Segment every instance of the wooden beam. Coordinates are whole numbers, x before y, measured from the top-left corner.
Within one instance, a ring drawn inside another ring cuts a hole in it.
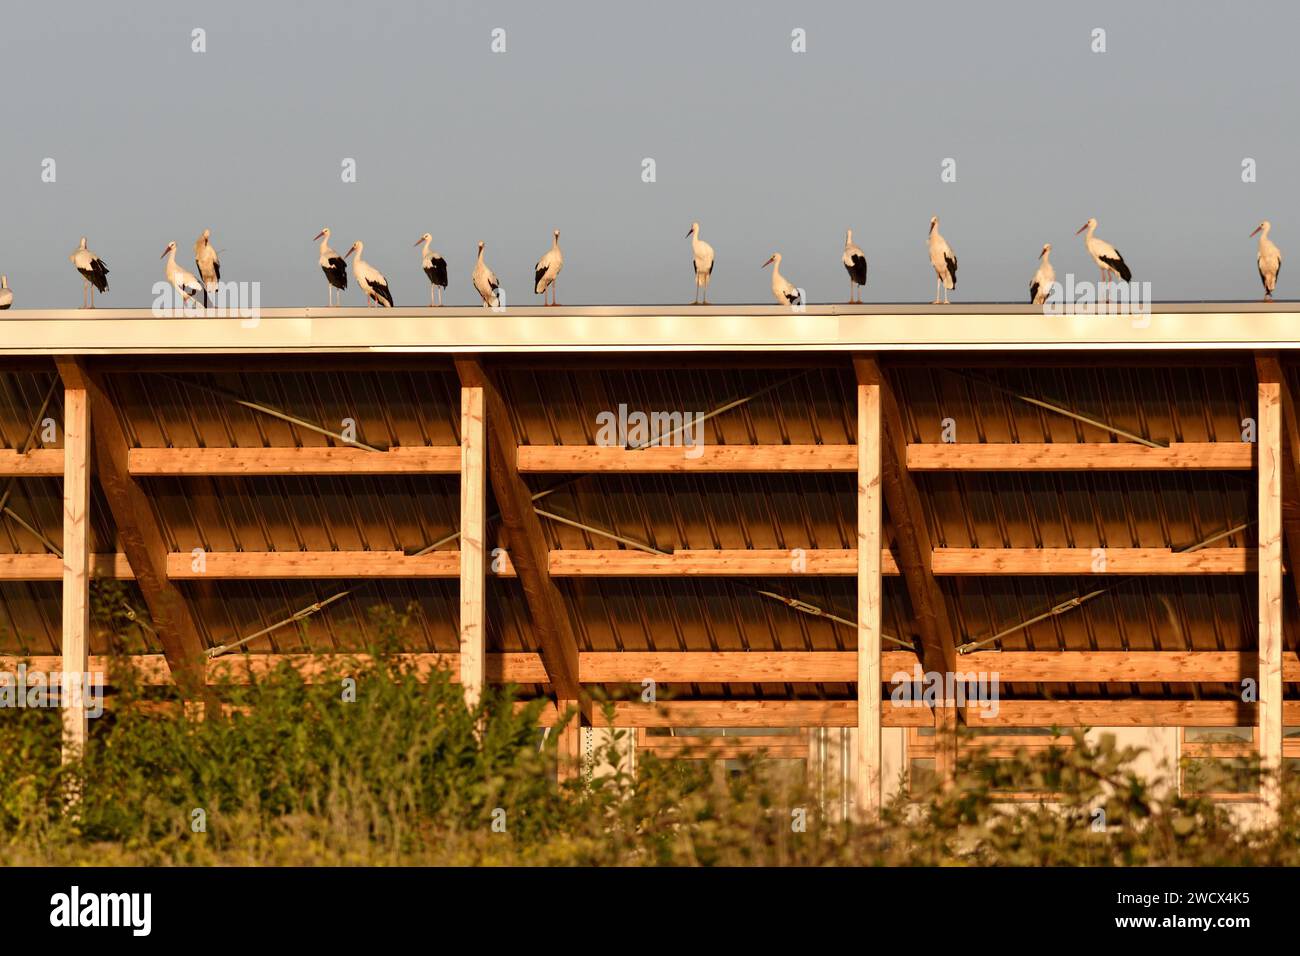
[[[980,651],[956,657],[956,673],[996,675],[1001,683],[1233,683],[1258,672],[1255,652],[1179,651]],[[580,675],[583,683],[638,684],[647,679],[662,684],[764,683],[777,684],[856,683],[858,679],[856,652],[829,651],[654,652],[620,651],[580,653]],[[899,674],[911,676],[920,662],[915,654],[905,650],[881,652],[881,685],[890,685]],[[1300,658],[1289,652],[1285,657],[1285,680],[1300,683]]]
[[[878,692],[882,674],[882,605],[881,548],[882,544],[881,445],[881,390],[878,381],[860,382],[857,387],[857,633],[856,668],[858,715],[856,740],[855,805],[860,818],[870,821],[878,820],[883,801],[882,772],[882,723],[881,698]]]
[[[75,680],[64,687],[61,697],[63,763],[75,762],[84,751],[88,733],[87,708],[80,676],[88,672],[90,617],[90,557],[89,544],[90,464],[90,413],[87,393],[85,387],[66,387],[64,393],[63,518],[61,672],[66,675],[77,675]]]
[[[1066,575],[1168,575],[1243,574],[1254,569],[1254,552],[1249,548],[1209,547],[1188,554],[1163,548],[1053,548],[1031,549],[942,548],[932,551],[931,570],[935,576],[976,576],[1009,575],[1045,576]]]
[[[907,467],[913,471],[971,471],[994,472],[1050,471],[1171,470],[1250,470],[1253,466],[1253,445],[1241,442],[1175,443],[1166,448],[1155,448],[1135,443],[1117,441],[1101,443],[939,443],[911,444],[907,446]]]
[[[205,552],[200,562],[189,552],[173,552],[167,556],[167,575],[174,580],[277,579],[403,578],[418,579],[434,578],[455,579],[460,574],[461,552],[452,550],[413,556],[398,551],[254,552]]]
[[[806,736],[761,735],[738,737],[676,735],[668,737],[648,737],[637,742],[638,749],[662,759],[690,759],[705,760],[738,759],[749,757],[765,757],[769,759],[808,759],[809,743]]]
[[[1250,443],[1226,442],[1174,443],[1165,449],[1124,442],[1098,443],[906,443],[905,463],[911,471],[997,471],[1251,470],[1254,450]],[[851,473],[856,469],[854,445],[706,445],[699,449],[657,446],[634,451],[615,446],[573,445],[524,445],[517,448],[518,469],[524,473],[564,473],[581,472],[647,473],[704,472],[765,473],[816,471]]]
[[[56,555],[46,553],[32,554],[0,554],[0,581],[57,581],[62,579],[63,561]],[[130,579],[134,575],[124,554],[94,554],[89,557],[91,578],[108,579]]]
[[[455,446],[405,446],[379,451],[346,447],[264,447],[216,448],[131,448],[127,457],[129,474],[134,477],[182,476],[333,475],[443,474],[456,474],[459,470],[459,449]]]
[[[80,360],[70,356],[55,359],[66,387],[87,390],[94,440],[98,479],[117,528],[119,540],[135,574],[135,578],[149,610],[150,618],[184,696],[203,693],[204,644],[184,597],[166,575],[168,549],[147,496],[128,472],[128,442],[113,402],[99,373],[88,371]]]
[[[1258,690],[1259,747],[1262,786],[1261,791],[1267,814],[1275,821],[1280,807],[1283,739],[1283,688],[1282,523],[1282,446],[1281,395],[1282,371],[1273,356],[1260,356],[1257,363],[1258,385],[1257,437],[1258,455],[1258,627],[1259,667]]]
[[[654,446],[638,450],[630,450],[616,446],[577,445],[571,446],[524,445],[517,448],[518,470],[525,473],[602,472],[630,473],[719,472],[746,473],[773,473],[795,471],[855,472],[856,468],[856,447],[852,445],[706,445],[696,448]]]
[[[906,456],[907,438],[898,401],[885,375],[874,357],[857,355],[853,359],[857,383],[878,386],[881,399],[882,443],[882,490],[894,532],[893,548],[919,634],[922,663],[925,670],[948,674],[955,670],[956,642],[943,595],[935,579],[931,564],[932,551],[920,496],[907,467]],[[945,783],[955,779],[956,757],[956,733],[942,733],[938,735],[938,770]],[[944,719],[940,726],[947,728],[950,722]]]
[[[549,557],[550,574],[559,577],[710,576],[850,576],[858,573],[857,551],[849,549],[680,550],[665,556],[636,550],[598,549],[551,551]],[[888,573],[898,573],[890,557]]]
[[[576,640],[566,606],[550,575],[548,547],[528,489],[515,466],[515,455],[518,444],[504,399],[477,359],[471,356],[455,358],[455,364],[463,387],[483,388],[488,474],[509,544],[511,560],[522,586],[543,659],[554,691],[560,699],[576,701],[586,714],[590,712],[590,702],[578,681],[578,653]]]
[[[1234,701],[1146,700],[1000,700],[996,713],[971,706],[963,714],[969,725],[980,727],[1089,727],[1252,726],[1256,719],[1255,706]],[[856,701],[754,700],[721,701],[678,701],[654,704],[621,702],[614,705],[612,726],[624,728],[653,727],[854,727],[857,722]],[[934,713],[925,706],[884,708],[881,720],[886,727],[934,727]],[[1287,701],[1283,710],[1288,724],[1300,723],[1300,701]]]
[[[64,453],[62,449],[34,448],[23,454],[14,449],[0,449],[0,477],[61,477],[64,472]]]
[[[486,456],[483,387],[475,386],[461,388],[461,406],[459,620],[460,674],[467,705],[473,709],[481,699],[484,686],[485,642],[486,509]]]
[[[1001,683],[1235,683],[1258,674],[1258,661],[1255,652],[982,651],[958,657],[958,673],[996,674]],[[825,651],[669,652],[581,652],[580,677],[582,684],[638,684],[647,679],[666,684],[854,684],[858,680],[856,652]],[[245,681],[288,663],[310,680],[344,666],[366,666],[372,661],[368,654],[270,654],[227,655],[207,662],[207,680]],[[487,683],[545,684],[550,680],[538,654],[529,652],[487,653],[484,668]],[[108,672],[115,662],[135,667],[143,684],[170,684],[172,679],[162,654],[144,654],[121,659],[90,657],[88,670]],[[396,655],[400,664],[425,677],[436,668],[451,670],[453,680],[460,680],[459,655],[421,652]],[[899,674],[911,677],[920,660],[909,651],[883,651],[881,657],[881,684],[886,693]],[[0,655],[0,670],[12,671],[25,660],[30,668],[48,673],[61,670],[61,657]],[[1284,656],[1284,681],[1300,684],[1300,657],[1289,651]]]

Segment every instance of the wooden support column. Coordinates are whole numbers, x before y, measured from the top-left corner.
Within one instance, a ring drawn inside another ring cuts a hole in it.
[[[85,391],[93,424],[95,461],[99,482],[111,511],[123,551],[127,557],[180,692],[187,697],[206,696],[204,645],[186,600],[166,574],[166,562],[169,549],[156,520],[149,498],[128,471],[129,443],[101,374],[89,371],[79,358],[61,357],[55,360],[66,387]]]
[[[63,726],[62,759],[65,764],[76,759],[84,752],[88,731],[86,703],[82,695],[90,690],[81,677],[88,671],[90,554],[89,546],[90,424],[88,395],[84,388],[66,387],[64,395],[64,425],[62,616],[62,664],[61,709]]]
[[[858,723],[856,739],[855,806],[860,819],[871,821],[878,819],[882,804],[881,679],[881,604],[882,600],[881,545],[882,534],[880,385],[878,381],[859,381],[857,388],[857,468],[857,685]]]
[[[549,573],[549,550],[527,486],[520,476],[516,465],[517,441],[504,400],[495,384],[475,356],[454,360],[463,387],[481,388],[484,402],[483,413],[487,448],[487,472],[510,544],[510,558],[523,590],[541,654],[553,692],[559,700],[574,701],[590,721],[590,698],[579,685],[577,644],[567,609]]]
[[[907,468],[907,438],[898,401],[876,359],[870,356],[855,356],[854,363],[858,383],[876,384],[879,388],[881,421],[881,486],[894,532],[893,547],[896,563],[903,578],[920,639],[919,653],[924,670],[947,675],[955,672],[956,648],[946,604],[933,573],[931,545],[919,492]],[[938,748],[937,770],[946,784],[955,780],[957,747],[956,736],[957,715],[954,707],[940,708],[934,714]]]
[[[557,749],[557,780],[561,783],[579,778],[581,774],[581,713],[575,700],[560,700],[557,704],[558,719],[568,718],[563,727],[558,730]]]
[[[467,705],[473,709],[481,699],[485,677],[485,485],[486,459],[483,387],[466,387],[461,389],[461,441],[460,596],[459,661],[461,681]]]
[[[1275,356],[1260,356],[1257,361],[1258,383],[1257,441],[1258,509],[1259,701],[1259,750],[1263,780],[1261,794],[1267,813],[1275,820],[1280,804],[1280,777],[1282,765],[1283,721],[1283,689],[1282,658],[1283,639],[1282,574],[1282,439],[1281,370]]]

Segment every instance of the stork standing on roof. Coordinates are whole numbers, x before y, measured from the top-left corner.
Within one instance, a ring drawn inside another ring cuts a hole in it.
[[[345,255],[345,258],[355,255],[353,262],[353,271],[358,285],[366,295],[369,306],[392,307],[394,303],[387,280],[381,272],[362,258],[364,244],[358,239]]]
[[[780,265],[782,258],[781,253],[774,253],[763,265],[764,269],[769,265],[773,266],[771,286],[773,295],[777,302],[782,305],[795,305],[801,303],[801,296],[799,290],[780,273]]]
[[[846,238],[842,262],[848,274],[851,285],[851,291],[849,304],[859,304],[861,300],[858,290],[866,284],[868,269],[867,261],[861,249],[853,243],[852,230],[848,229],[846,233]]]
[[[177,246],[176,241],[170,241],[159,257],[167,259],[164,271],[167,282],[175,288],[185,302],[194,301],[203,294],[203,287],[195,276],[177,264],[175,258]]]
[[[563,266],[563,256],[558,243],[560,231],[556,228],[553,232],[553,246],[537,261],[535,268],[535,293],[544,296],[544,305],[546,305],[545,294],[549,288],[551,292],[551,300],[549,305],[554,306],[558,304],[556,300],[556,280]]]
[[[211,229],[205,228],[195,244],[194,248],[196,267],[203,284],[203,303],[206,308],[209,303],[209,293],[215,295],[220,279],[220,260],[217,252],[210,242]]]
[[[103,260],[87,248],[87,240],[84,235],[80,240],[78,248],[68,257],[83,279],[83,308],[94,308],[94,291],[104,292],[108,291],[107,275],[109,271]],[[87,295],[89,295],[89,304],[87,307]]]
[[[1259,233],[1257,263],[1259,272],[1265,291],[1264,301],[1271,301],[1280,269],[1282,258],[1279,248],[1268,238],[1272,222],[1264,219],[1251,234],[1251,238]]]
[[[0,274],[0,310],[10,309],[13,301],[13,292],[9,288],[7,282],[7,276]]]
[[[481,297],[485,307],[496,308],[500,303],[499,283],[495,274],[486,264],[484,260],[485,243],[479,240],[477,260],[472,273],[472,284]]]
[[[1050,261],[1051,243],[1045,243],[1039,257],[1041,261],[1030,283],[1030,303],[1036,305],[1044,304],[1055,281],[1055,273]]]
[[[437,252],[430,249],[432,235],[426,232],[413,244],[417,246],[423,244],[423,249],[421,261],[423,270],[428,278],[431,285],[431,306],[442,306],[442,293],[448,285],[448,272],[446,260]]]
[[[938,231],[939,219],[936,215],[931,220],[928,240],[929,258],[937,276],[936,297],[932,304],[940,304],[940,295],[942,291],[942,304],[949,304],[948,292],[955,289],[957,269],[958,267],[957,258],[951,247]]]
[[[699,238],[699,222],[695,221],[686,235],[691,238],[692,251],[696,290],[694,304],[700,304],[701,291],[703,291],[703,304],[707,305],[707,289],[714,266],[715,256],[713,247]]]
[[[319,264],[327,280],[328,305],[333,306],[337,304],[341,305],[341,292],[347,288],[347,263],[329,244],[331,229],[325,226],[313,239],[321,241],[319,249]],[[335,302],[335,293],[337,289],[338,303]]]
[[[1094,218],[1089,218],[1076,234],[1086,233],[1084,241],[1086,249],[1101,271],[1101,283],[1107,283],[1116,274],[1125,282],[1131,281],[1131,271],[1120,253],[1109,243],[1094,236],[1098,221]]]

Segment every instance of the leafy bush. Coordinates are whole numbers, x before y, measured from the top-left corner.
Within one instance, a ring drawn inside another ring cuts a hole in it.
[[[201,715],[144,687],[124,664],[115,666],[112,705],[93,725],[83,760],[60,767],[58,711],[0,709],[0,862],[144,864],[935,865],[1053,865],[1294,864],[1300,861],[1300,822],[1293,793],[1287,793],[1280,825],[1267,830],[1242,829],[1219,805],[1137,777],[1128,769],[1137,753],[1105,738],[1009,760],[968,759],[953,787],[913,800],[901,793],[874,824],[833,821],[806,785],[755,760],[724,774],[715,763],[641,758],[635,777],[617,769],[619,738],[609,742],[604,774],[555,784],[556,737],[537,730],[539,703],[517,706],[508,690],[494,690],[472,711],[447,673],[420,674],[403,658],[382,650],[308,681],[287,666],[247,684],[218,687],[223,714]],[[1056,804],[1007,805],[1002,790],[1009,785],[1057,790]],[[355,681],[355,701],[346,700],[344,679]]]

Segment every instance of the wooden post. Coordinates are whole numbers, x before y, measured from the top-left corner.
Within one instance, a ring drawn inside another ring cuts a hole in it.
[[[882,803],[881,686],[881,544],[882,538],[880,385],[873,382],[860,382],[857,387],[858,426],[857,541],[858,574],[857,579],[857,662],[858,722],[855,791],[855,805],[860,819],[870,821],[878,819]]]
[[[578,778],[581,773],[581,714],[576,701],[562,699],[557,701],[558,719],[568,718],[564,726],[558,731],[557,746],[557,781],[562,782]]]
[[[460,676],[467,705],[474,708],[481,699],[485,676],[485,505],[486,485],[484,397],[483,387],[464,387],[461,391],[461,484],[460,553],[460,605],[459,656]]]
[[[1261,794],[1267,813],[1275,819],[1280,803],[1280,777],[1282,766],[1283,698],[1282,651],[1283,646],[1282,565],[1282,471],[1280,382],[1272,375],[1260,374],[1258,388],[1257,449],[1258,471],[1258,525],[1259,685],[1258,689],[1259,749],[1263,782]]]
[[[82,694],[89,690],[82,677],[88,669],[89,611],[89,457],[90,423],[88,395],[84,388],[64,388],[64,478],[62,596],[62,684],[60,693],[63,728],[62,759],[65,764],[76,759],[83,753],[88,731],[86,704]]]

